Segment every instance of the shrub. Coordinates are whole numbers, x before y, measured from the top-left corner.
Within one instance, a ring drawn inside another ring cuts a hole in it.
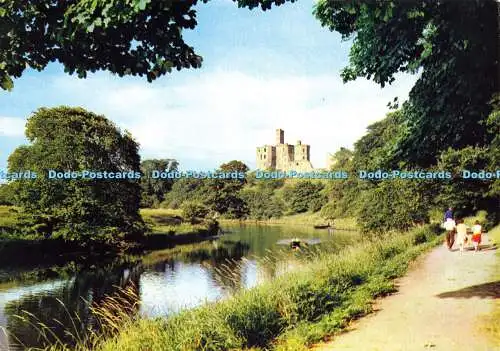
[[[209,210],[206,206],[199,202],[193,201],[187,201],[189,202],[184,202],[181,208],[182,208],[182,215],[185,219],[190,221],[191,223],[195,223],[197,219],[201,219],[205,218],[209,211]]]

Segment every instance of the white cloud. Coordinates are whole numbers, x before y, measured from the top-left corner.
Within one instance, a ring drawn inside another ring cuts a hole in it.
[[[352,147],[353,142],[363,135],[368,125],[384,117],[388,111],[386,106],[396,95],[403,101],[416,78],[409,76],[399,76],[394,84],[384,89],[369,81],[363,80],[343,84],[338,75],[298,76],[266,78],[233,71],[221,71],[188,74],[180,83],[173,84],[167,79],[150,84],[144,82],[96,77],[84,81],[65,76],[54,81],[55,88],[66,93],[83,106],[95,112],[104,114],[122,128],[130,131],[141,144],[141,153],[147,157],[176,157],[185,168],[210,168],[233,159],[239,159],[255,167],[255,147],[265,144],[274,144],[274,132],[276,128],[285,129],[285,142],[294,143],[298,140],[311,145],[311,157],[314,167],[324,167],[327,153],[336,151],[341,146]],[[18,127],[4,128],[12,131],[23,124],[22,120],[8,119]]]
[[[24,118],[20,118],[0,116],[0,135],[5,136],[13,137],[24,136],[24,132],[26,120]]]

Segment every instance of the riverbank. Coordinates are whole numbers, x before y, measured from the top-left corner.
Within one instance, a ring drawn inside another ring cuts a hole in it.
[[[484,329],[491,341],[495,345],[500,345],[500,300],[498,295],[494,304],[493,312],[485,316],[482,321],[481,327]],[[500,249],[498,249],[500,246],[500,225],[498,225],[488,233],[492,244],[496,245],[497,249],[495,253],[496,257],[496,269],[494,269],[491,275],[491,280],[493,281],[500,282],[500,271],[498,268],[500,265]]]
[[[182,312],[170,318],[126,320],[120,326],[118,335],[108,335],[104,342],[101,337],[92,339],[88,345],[80,345],[78,349],[115,350],[192,350],[196,349],[219,350],[271,347],[280,350],[297,350],[303,348],[335,330],[344,328],[349,321],[370,312],[372,298],[394,291],[393,279],[403,274],[409,263],[421,253],[441,241],[431,227],[425,226],[403,234],[392,233],[385,238],[363,243],[346,249],[337,254],[322,252],[312,261],[272,281],[248,290],[238,292],[232,297],[225,300]],[[54,345],[53,351],[61,348]]]
[[[302,213],[264,220],[246,219],[242,220],[222,219],[218,219],[222,223],[249,223],[253,224],[276,225],[303,225],[312,227],[316,225],[324,225],[330,223],[334,229],[343,230],[358,230],[355,218],[340,218],[333,220],[328,220],[324,218],[317,212],[313,213],[308,212]]]
[[[17,217],[19,209],[11,206],[0,206],[0,253],[0,265],[16,264],[20,252],[24,252],[22,263],[44,262],[48,260],[54,264],[58,264],[62,261],[68,261],[77,257],[90,255],[104,257],[125,253],[135,253],[142,250],[164,249],[179,244],[196,243],[210,238],[218,234],[218,224],[214,221],[202,221],[198,223],[187,223],[178,213],[171,210],[157,209],[141,209],[140,214],[150,229],[144,236],[117,243],[89,242],[81,243],[77,241],[71,241],[60,238],[41,238],[31,234],[20,234],[20,225]]]
[[[433,347],[439,350],[462,351],[470,350],[481,351],[500,350],[499,327],[500,323],[499,310],[500,285],[498,268],[499,258],[497,247],[491,242],[499,239],[500,225],[483,236],[482,250],[476,253],[469,247],[461,256],[456,245],[451,253],[443,244],[434,249],[428,254],[421,258],[408,275],[398,281],[398,293],[377,302],[377,312],[349,326],[349,332],[334,336],[332,342],[315,346],[314,351],[343,350],[363,350],[370,351],[381,350],[394,351],[398,350],[415,351]]]

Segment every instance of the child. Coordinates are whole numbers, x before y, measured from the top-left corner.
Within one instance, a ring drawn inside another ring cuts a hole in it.
[[[463,254],[464,247],[467,237],[467,227],[462,219],[459,219],[457,222],[456,231],[457,235],[456,236],[456,241],[457,239],[459,245],[460,253]]]
[[[480,225],[478,220],[476,220],[475,224],[472,228],[472,233],[473,231],[472,238],[472,244],[473,242],[475,252],[476,252],[481,249],[479,249],[479,245],[481,242],[482,226]]]

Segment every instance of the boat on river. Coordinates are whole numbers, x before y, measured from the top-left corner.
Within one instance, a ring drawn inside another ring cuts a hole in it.
[[[287,245],[291,247],[289,248],[295,249],[307,247],[307,246],[312,245],[318,244],[322,241],[321,240],[316,238],[311,239],[293,238],[291,239],[283,239],[278,241],[277,244],[282,245]]]
[[[331,228],[333,227],[329,224],[325,224],[327,225],[314,225],[314,229],[326,229]]]

